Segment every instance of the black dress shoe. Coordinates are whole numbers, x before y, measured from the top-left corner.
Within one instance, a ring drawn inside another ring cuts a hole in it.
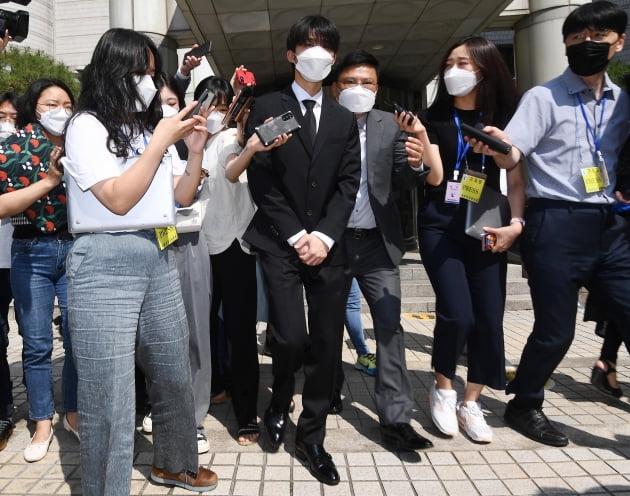
[[[568,443],[568,437],[553,427],[543,412],[542,408],[522,409],[515,407],[512,399],[507,405],[504,415],[504,420],[508,426],[525,436],[535,441],[548,445],[558,447],[565,447]]]
[[[432,448],[433,444],[430,440],[421,436],[413,429],[409,423],[395,423],[397,424],[383,425],[380,426],[381,434],[383,441],[387,446],[396,450],[409,451]]]
[[[302,441],[296,440],[295,453],[297,458],[305,464],[309,471],[316,479],[325,484],[330,485],[337,485],[339,482],[339,475],[337,471],[331,455],[327,453],[322,444],[307,444]]]
[[[270,406],[266,411],[264,417],[264,424],[270,446],[273,451],[277,451],[281,443],[282,443],[288,419],[288,412],[277,412]]]
[[[342,413],[343,409],[343,405],[340,393],[335,393],[332,400],[329,411],[330,414],[334,414],[337,415]]]

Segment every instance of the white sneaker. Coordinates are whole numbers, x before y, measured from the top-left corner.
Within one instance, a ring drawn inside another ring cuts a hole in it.
[[[429,400],[431,411],[431,417],[436,427],[444,434],[448,436],[456,436],[459,430],[456,412],[457,394],[455,390],[437,389],[434,384],[429,395]]]
[[[152,413],[150,409],[143,419],[142,424],[142,429],[145,433],[150,434],[152,433]]]
[[[209,450],[209,443],[204,433],[198,432],[197,431],[197,436],[198,454],[202,454],[208,452]]]
[[[461,402],[457,405],[457,418],[460,426],[473,441],[484,443],[492,443],[493,435],[492,431],[485,421],[483,413],[478,402],[469,401],[465,403]]]

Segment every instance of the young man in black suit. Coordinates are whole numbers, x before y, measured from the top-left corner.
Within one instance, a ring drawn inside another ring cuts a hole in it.
[[[344,232],[358,190],[360,174],[360,149],[356,121],[353,114],[322,94],[322,82],[331,69],[339,43],[339,32],[332,22],[322,16],[306,16],[292,26],[287,37],[287,60],[295,66],[293,83],[283,90],[258,98],[252,108],[247,125],[247,136],[267,118],[292,111],[302,128],[283,146],[255,154],[248,171],[249,186],[258,209],[244,237],[259,252],[269,291],[270,314],[274,316],[276,342],[273,351],[273,397],[264,417],[264,425],[272,449],[277,450],[283,438],[288,418],[288,411],[294,389],[294,373],[303,365],[305,378],[302,400],[303,410],[297,424],[296,455],[319,481],[332,485],[338,484],[339,477],[332,458],[323,447],[326,420],[334,389],[336,366],[340,359],[345,307],[351,279],[345,270]],[[308,301],[308,328],[304,312],[303,289]]]
[[[378,61],[374,56],[363,50],[357,49],[347,54],[337,65],[332,89],[341,104],[355,114],[360,136],[362,161],[360,186],[345,234],[345,242],[351,274],[357,279],[362,292],[368,303],[373,320],[377,346],[377,372],[375,380],[375,400],[383,442],[394,450],[413,450],[433,447],[432,441],[421,436],[411,427],[409,413],[413,403],[413,394],[406,366],[404,336],[400,321],[401,307],[401,287],[399,265],[405,249],[399,213],[393,195],[393,186],[406,190],[417,186],[422,173],[422,155],[433,152],[426,131],[411,139],[402,131],[391,113],[373,109],[378,88]],[[343,373],[340,366],[335,394],[339,396],[343,380]]]

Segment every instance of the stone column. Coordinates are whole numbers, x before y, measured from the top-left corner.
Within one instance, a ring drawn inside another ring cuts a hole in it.
[[[110,27],[116,27],[132,29],[144,33],[152,39],[158,48],[162,59],[163,69],[174,74],[178,68],[178,63],[176,50],[177,46],[176,42],[167,36],[171,14],[175,9],[175,0],[110,0],[109,4],[110,18]]]
[[[514,44],[517,84],[522,91],[549,80],[561,74],[567,66],[567,62],[562,35],[562,24],[570,12],[582,4],[590,3],[590,0],[529,0],[529,14],[515,25]]]

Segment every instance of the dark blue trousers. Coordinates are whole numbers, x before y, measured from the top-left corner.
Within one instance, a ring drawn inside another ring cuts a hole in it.
[[[625,231],[627,222],[621,217],[611,213],[607,206],[553,200],[529,199],[526,216],[527,222],[521,241],[522,257],[528,277],[535,317],[535,323],[522,354],[516,377],[508,386],[507,392],[516,394],[514,402],[519,408],[539,408],[544,400],[544,384],[564,357],[574,337],[579,288],[583,286],[600,295],[612,319],[619,323],[619,330],[625,343],[630,343],[630,248]]]

